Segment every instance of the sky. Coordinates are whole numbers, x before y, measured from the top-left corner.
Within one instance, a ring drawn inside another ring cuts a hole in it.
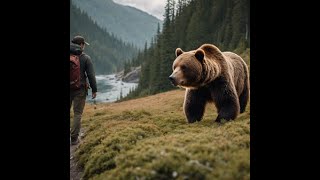
[[[146,12],[156,17],[161,20],[165,19],[164,18],[163,16],[164,12],[164,9],[166,1],[167,0],[112,0],[115,2],[119,4],[131,6]]]

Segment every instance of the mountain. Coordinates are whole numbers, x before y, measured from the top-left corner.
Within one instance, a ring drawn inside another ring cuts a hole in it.
[[[153,16],[135,8],[114,3],[112,0],[72,0],[73,3],[82,10],[86,12],[99,26],[107,29],[111,33],[118,37],[124,41],[129,43],[133,43],[140,48],[144,47],[145,42],[150,40],[156,33],[158,23],[162,24],[162,21]]]
[[[91,58],[93,62],[95,68],[96,74],[108,74],[122,69],[125,61],[131,58],[137,54],[138,49],[131,44],[125,43],[113,36],[105,30],[99,27],[96,23],[91,20],[85,12],[83,12],[78,8],[71,4],[70,9],[70,39],[76,35],[80,35],[84,36],[86,40],[90,45],[85,47],[85,51]]]

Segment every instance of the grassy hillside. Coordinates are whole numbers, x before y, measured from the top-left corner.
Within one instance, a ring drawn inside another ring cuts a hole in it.
[[[208,104],[204,118],[201,122],[190,124],[186,123],[182,108],[184,96],[184,90],[175,90],[143,98],[118,103],[102,104],[98,104],[95,110],[94,105],[86,104],[83,120],[83,127],[86,131],[86,135],[80,145],[75,157],[84,171],[84,179],[250,179],[250,106],[248,106],[246,112],[238,117],[235,121],[225,122],[222,124],[213,123],[212,120],[216,118],[217,114],[213,104]]]

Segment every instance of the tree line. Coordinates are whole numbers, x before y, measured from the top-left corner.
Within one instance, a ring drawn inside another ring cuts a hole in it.
[[[250,0],[167,0],[165,10],[162,33],[158,25],[157,35],[153,37],[149,46],[146,44],[144,50],[139,51],[137,55],[124,65],[127,67],[141,65],[142,67],[139,83],[138,87],[133,91],[124,99],[128,99],[136,97],[150,95],[174,89],[168,80],[168,76],[172,73],[172,64],[175,58],[175,49],[179,47],[186,51],[196,49],[205,43],[210,43],[215,45],[223,51],[232,51],[238,53],[248,52],[250,48]]]

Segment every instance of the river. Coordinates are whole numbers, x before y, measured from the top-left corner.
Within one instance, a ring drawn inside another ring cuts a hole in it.
[[[97,75],[96,77],[97,85],[98,93],[97,91],[97,96],[95,100],[96,103],[109,102],[113,102],[120,98],[120,94],[122,90],[122,96],[124,97],[129,93],[130,89],[132,90],[136,88],[138,84],[139,83],[127,83],[116,79],[115,74],[112,74],[108,75]],[[89,103],[94,103],[94,101],[92,97],[91,89],[89,89],[89,93],[86,100]]]

